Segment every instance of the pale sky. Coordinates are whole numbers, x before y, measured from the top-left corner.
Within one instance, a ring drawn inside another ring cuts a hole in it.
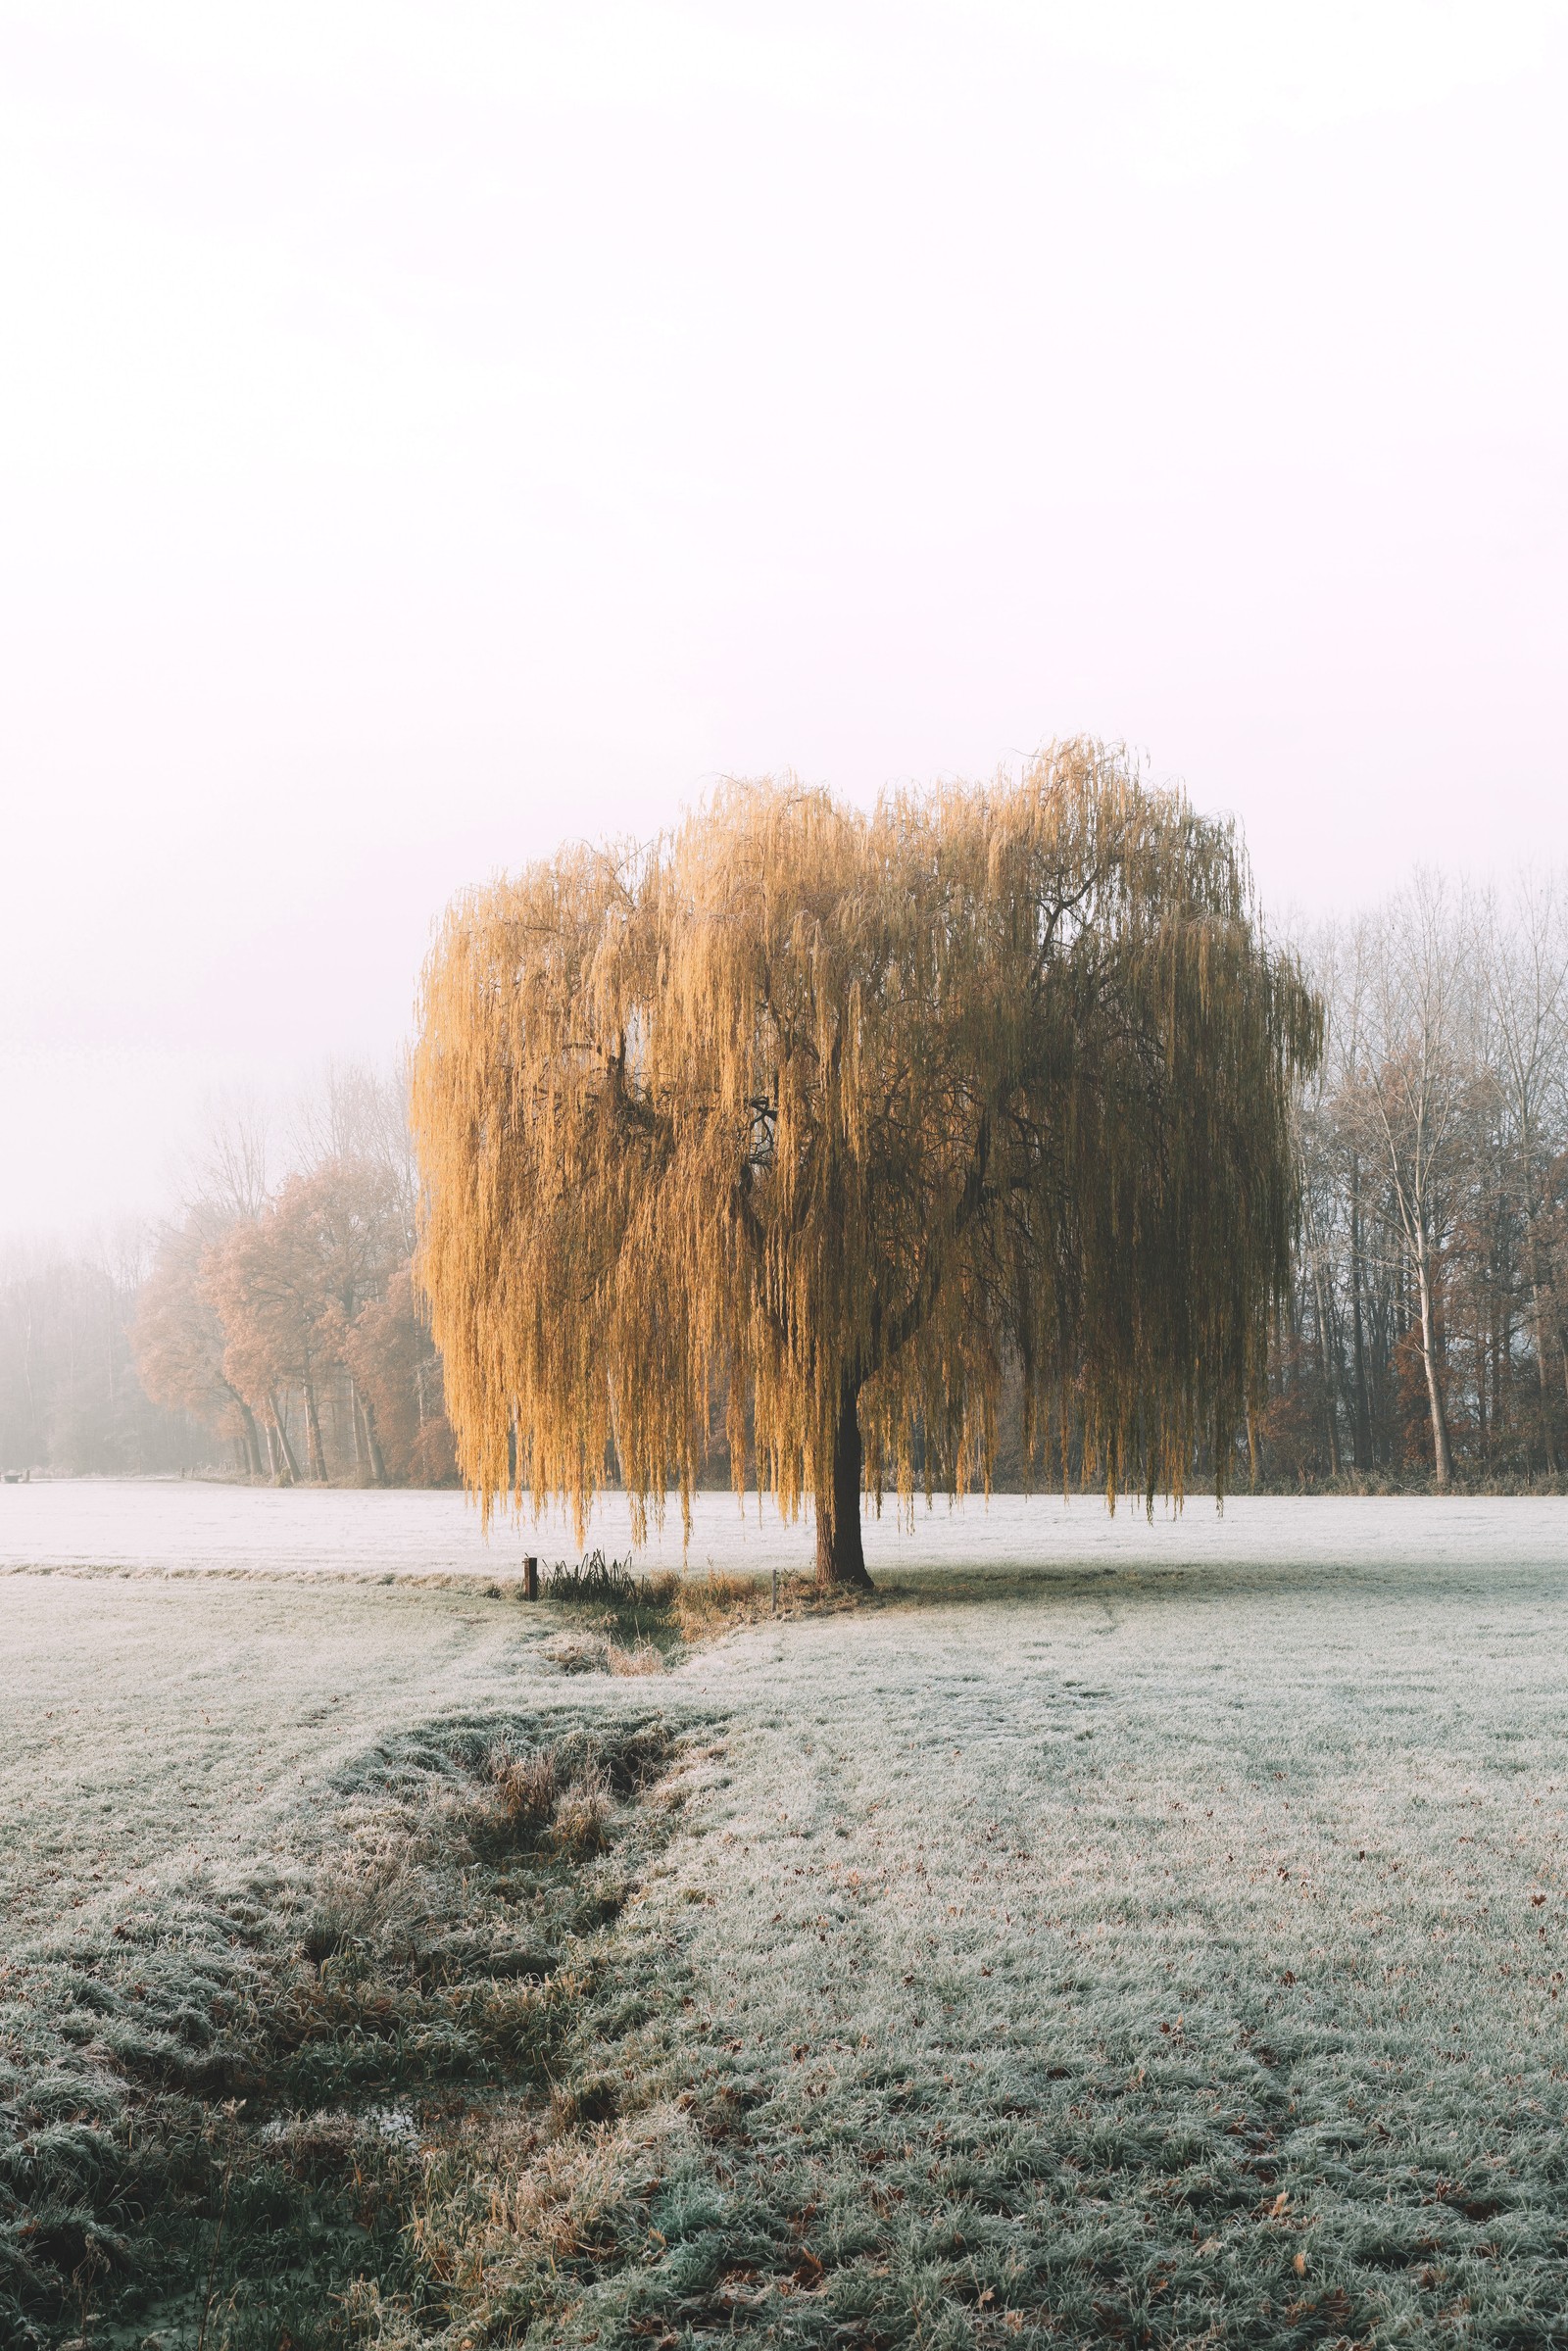
[[[657,831],[720,774],[793,770],[866,800],[888,781],[987,775],[1054,735],[1085,730],[1131,742],[1202,807],[1239,812],[1268,903],[1316,910],[1377,897],[1420,858],[1473,868],[1568,858],[1564,684],[1568,614],[1568,10],[1496,1],[921,5],[559,5],[0,2],[0,1236],[157,1209],[214,1089],[286,1090],[332,1054],[384,1053],[405,1034],[430,924],[454,890],[581,834]]]

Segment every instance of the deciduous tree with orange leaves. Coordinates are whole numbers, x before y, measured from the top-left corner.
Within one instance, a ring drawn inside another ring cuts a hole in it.
[[[204,1279],[205,1262],[223,1238],[225,1223],[211,1210],[191,1209],[179,1224],[166,1229],[151,1269],[139,1293],[132,1343],[138,1374],[149,1397],[223,1427],[235,1437],[245,1474],[259,1477],[263,1471],[260,1438],[252,1404],[225,1369],[226,1333]]]

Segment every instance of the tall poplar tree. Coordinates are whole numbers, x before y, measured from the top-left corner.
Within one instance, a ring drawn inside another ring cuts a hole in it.
[[[737,1487],[750,1457],[788,1514],[814,1500],[818,1578],[862,1586],[861,1498],[987,1481],[1004,1358],[1021,1364],[1027,1441],[1072,1428],[1105,1491],[1182,1492],[1201,1442],[1219,1478],[1264,1365],[1269,1311],[1287,1286],[1298,1198],[1290,1114],[1293,1084],[1319,1053],[1320,1009],[1292,963],[1267,946],[1236,832],[1141,784],[1119,753],[1079,741],[1045,753],[1015,784],[890,795],[869,815],[792,782],[726,786],[672,834],[642,850],[573,848],[455,905],[426,971],[412,1099],[426,1201],[418,1266],[442,1355],[460,1467],[487,1512],[499,1497],[570,1500],[580,1535],[594,1494],[618,1470],[640,1530],[673,1488],[688,1512],[721,1396]]]

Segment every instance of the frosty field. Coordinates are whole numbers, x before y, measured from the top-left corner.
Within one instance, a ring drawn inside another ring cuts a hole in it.
[[[877,1531],[870,1607],[662,1635],[663,1671],[583,1673],[582,1612],[514,1597],[515,1537],[486,1553],[450,1498],[62,1487],[0,1490],[0,1875],[7,1930],[0,1987],[0,2340],[142,2344],[661,2343],[1568,2343],[1568,1503],[1198,1502],[1176,1522],[1017,1501]],[[694,1557],[762,1569],[806,1547],[764,1526],[736,1556],[730,1503],[703,1496]]]
[[[912,1534],[901,1529],[894,1503],[865,1522],[865,1555],[874,1577],[903,1579],[952,1571],[1211,1564],[1243,1567],[1407,1564],[1424,1568],[1568,1564],[1568,1503],[1552,1497],[1377,1498],[1231,1496],[1220,1515],[1210,1497],[1195,1496],[1179,1514],[1160,1505],[1152,1522],[1125,1499],[1113,1517],[1095,1496],[1007,1495],[917,1508]],[[499,1522],[487,1543],[473,1509],[457,1493],[275,1490],[194,1482],[103,1480],[0,1487],[0,1569],[36,1566],[354,1575],[514,1572],[525,1549],[551,1558],[575,1551],[570,1525],[558,1515],[517,1528]],[[810,1520],[791,1526],[753,1498],[744,1514],[728,1493],[697,1494],[687,1568],[760,1574],[810,1566]],[[674,1499],[638,1562],[648,1570],[682,1566],[679,1509]],[[601,1501],[587,1539],[619,1555],[631,1545],[625,1503],[612,1495]]]

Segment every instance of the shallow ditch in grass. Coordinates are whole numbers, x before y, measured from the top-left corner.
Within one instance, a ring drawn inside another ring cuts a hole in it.
[[[0,1952],[0,2346],[81,2344],[110,2351],[327,2351],[336,2344],[553,2339],[564,2309],[661,2247],[650,2208],[696,2161],[697,2133],[671,2089],[670,2020],[679,2016],[680,1949],[626,1903],[712,1754],[701,1742],[711,1713],[674,1683],[538,1690],[531,1716],[504,1699],[377,1739],[323,1772],[283,1819],[241,1812],[229,1861],[216,1816],[203,1858],[162,1868],[127,1855],[120,1892],[93,1897],[84,1868],[71,1907]],[[558,1640],[591,1646],[600,1671],[664,1671],[716,1634],[775,1610],[770,1585],[742,1577],[638,1579],[603,1560],[546,1579]],[[812,1609],[811,1588],[785,1579],[779,1615]],[[178,1657],[154,1722],[184,1705]],[[259,1759],[267,1749],[265,1709],[250,1733]]]
[[[587,2175],[625,2174],[606,2153],[638,2077],[631,2044],[647,2005],[612,1963],[622,1909],[674,1809],[673,1790],[659,1788],[679,1736],[666,1713],[624,1709],[593,1725],[493,1717],[442,1722],[379,1745],[319,1792],[318,1825],[295,1849],[220,1882],[209,1875],[26,1955],[0,1984],[0,2338],[11,2351],[64,2343],[183,2351],[322,2351],[345,2342],[517,2339],[593,2248],[560,2224],[476,2255],[474,2231],[502,2195],[515,2211],[551,2205],[552,2189],[528,2184],[542,2166],[569,2206]]]
[[[681,2351],[734,2337],[832,2351],[1059,2344],[1192,2346],[1568,2346],[1568,2071],[1559,1995],[1568,1912],[1562,1580],[1462,1591],[1446,1579],[1361,1585],[1351,1627],[1341,1583],[1194,1578],[1155,1589],[1072,1577],[956,1605],[888,1594],[850,1623],[757,1624],[709,1657],[653,1593],[558,1595],[553,1626],[686,1661],[668,1680],[532,1683],[530,1718],[500,1699],[372,1746],[318,1788],[318,1834],[244,1876],[193,1878],[139,1915],[118,1909],[0,1985],[12,2142],[1,2139],[0,2343],[278,2351],[651,2344]],[[764,1586],[738,1612],[772,1616]]]

